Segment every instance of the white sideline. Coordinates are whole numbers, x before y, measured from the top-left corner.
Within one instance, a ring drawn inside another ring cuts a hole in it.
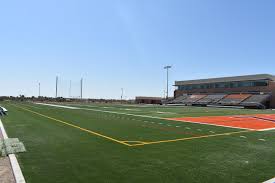
[[[13,172],[16,182],[17,183],[26,183],[26,182],[23,175],[20,167],[16,157],[14,154],[10,154],[9,157],[11,165]],[[0,118],[0,129],[5,140],[6,139],[8,138],[8,137],[2,122]]]
[[[264,182],[262,183],[275,183],[275,178],[272,179]]]
[[[268,131],[275,130],[275,128],[266,128],[268,129],[258,130],[261,131]]]
[[[36,104],[48,106],[51,106],[61,108],[74,109],[78,109],[80,108],[68,106],[58,105],[53,104],[41,103],[34,103]]]
[[[154,119],[158,119],[172,121],[186,122],[196,124],[200,124],[212,126],[224,127],[228,128],[237,129],[245,129],[250,130],[252,129],[237,127],[235,127],[223,125],[212,124],[208,123],[194,122],[188,121],[184,121],[173,119],[157,117],[145,115],[141,115],[126,113],[121,112],[109,111],[97,109],[84,108],[80,108],[76,107],[68,108],[68,106],[57,105],[51,104],[39,103],[35,103],[35,104],[51,106],[61,108],[75,109],[82,110],[87,110],[91,111],[107,113],[116,114],[126,115],[129,116],[142,117]]]

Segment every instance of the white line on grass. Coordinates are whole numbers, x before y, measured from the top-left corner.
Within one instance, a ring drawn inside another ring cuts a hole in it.
[[[259,139],[259,141],[267,141],[264,139]]]
[[[275,183],[275,178],[274,178],[272,179],[271,179],[267,181],[263,182],[264,183]]]
[[[231,128],[237,129],[241,129],[252,130],[248,128],[235,127],[223,125],[212,124],[208,123],[199,122],[189,121],[185,120],[185,121],[173,119],[157,117],[153,116],[143,115],[133,114],[121,112],[110,111],[95,109],[84,108],[72,107],[65,106],[59,105],[50,104],[38,103],[34,103],[36,104],[50,106],[62,108],[73,109],[81,110],[85,110],[99,112],[115,114],[125,115],[129,116],[142,117],[147,118],[158,119],[172,121],[187,122],[195,124],[199,124],[215,126]]]
[[[198,124],[208,125],[222,127],[226,127],[231,128],[238,129],[253,130],[249,128],[236,127],[224,125],[213,124],[209,123],[201,122],[197,122],[185,120],[184,121],[175,119],[171,119],[172,120],[174,121],[185,122],[193,123]],[[167,119],[169,120],[171,120],[169,119]]]
[[[58,105],[53,104],[41,103],[34,103],[36,104],[48,106],[56,107],[60,108],[73,109],[79,109],[81,108],[68,106]]]
[[[275,128],[266,128],[268,129],[258,130],[261,131],[266,131],[275,130]]]
[[[11,165],[16,183],[25,183],[25,180],[20,167],[16,157],[14,154],[10,154],[9,157]],[[2,122],[0,118],[0,129],[5,140],[6,139],[8,138],[8,137]]]

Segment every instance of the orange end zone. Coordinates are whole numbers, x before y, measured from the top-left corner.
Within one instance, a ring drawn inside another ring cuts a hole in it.
[[[253,115],[248,115],[228,116],[213,116],[197,117],[193,117],[173,118],[169,118],[169,120],[172,120],[186,122],[204,124],[234,128],[244,129],[253,130],[268,130],[275,129],[275,114],[257,114]]]

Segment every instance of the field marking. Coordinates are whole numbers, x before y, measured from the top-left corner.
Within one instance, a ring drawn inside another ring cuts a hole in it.
[[[169,119],[165,118],[168,120],[181,122],[190,123],[198,124],[207,125],[213,126],[224,127],[236,129],[240,129],[251,130],[253,130],[249,128],[237,127],[229,126],[225,125],[221,125],[209,123],[199,122],[195,121],[197,122],[192,121],[184,120],[185,121],[171,118]]]
[[[120,144],[121,144],[128,146],[132,146],[129,144],[124,142],[113,138],[96,132],[86,129],[76,125],[71,124],[71,123],[60,120],[43,114],[39,113],[23,107],[21,107],[14,105],[16,107],[32,113],[49,119],[59,122],[74,128],[78,129],[82,131],[84,131],[97,136],[107,139],[111,141],[116,142]],[[13,105],[12,103],[11,105]]]
[[[134,144],[130,144],[130,146],[133,146],[137,144],[144,145],[148,142],[140,141],[124,141],[122,142],[129,143],[136,143]]]
[[[15,155],[16,154],[9,154],[8,157],[9,157],[11,166],[13,173],[16,183],[24,183],[26,182],[23,174],[19,164]],[[1,120],[0,118],[0,130],[2,133],[3,138],[6,139],[8,138],[8,136]]]
[[[67,106],[58,105],[54,104],[50,104],[40,103],[35,103],[41,105],[56,107],[59,108],[74,109],[79,109],[77,107]]]
[[[274,178],[264,182],[262,183],[275,183],[275,176]]]
[[[125,145],[134,147],[137,146],[141,146],[153,144],[157,144],[164,143],[181,141],[197,139],[213,137],[220,136],[226,136],[234,134],[251,132],[255,132],[257,130],[246,129],[245,131],[231,132],[224,133],[218,134],[208,135],[193,137],[182,138],[176,139],[166,140],[147,142],[142,142],[139,144],[130,144],[124,143],[128,141],[121,141],[114,139],[115,140],[119,143],[123,143]],[[89,110],[99,112],[110,113],[115,114],[119,114],[131,116],[144,117],[152,118],[157,119],[167,120],[172,121],[177,121],[175,120],[169,120],[171,119],[157,117],[144,115],[138,115],[126,113],[117,112],[113,111],[106,111],[95,109],[79,108],[75,108],[73,109]],[[46,104],[40,103],[37,104],[44,105]],[[51,106],[51,104],[47,104],[45,105]],[[53,105],[53,107],[56,107],[58,105]],[[210,125],[214,126],[218,126],[216,125],[208,124]],[[188,127],[186,127],[186,129],[191,129]],[[58,106],[59,108],[61,107],[62,109],[62,106]],[[234,127],[228,127],[231,128],[236,128]],[[43,115],[42,113],[43,117],[47,117]],[[179,122],[183,122],[185,121],[181,121]],[[238,128],[236,129],[240,129],[242,128]],[[41,114],[37,113],[40,115],[42,115]],[[69,125],[71,126],[70,122]],[[204,125],[209,125],[207,124],[206,124]],[[110,137],[109,137],[109,138],[113,139]],[[223,126],[226,127],[228,126]],[[201,123],[203,124],[205,123]],[[51,120],[51,117],[50,118]]]
[[[142,144],[137,144],[131,146],[141,146],[154,144],[167,143],[171,142],[184,141],[188,140],[199,139],[213,137],[222,136],[226,136],[236,134],[242,133],[253,132],[252,130],[245,130],[247,131],[242,131],[234,132],[224,133],[212,135],[208,135],[193,137],[182,138],[169,140],[156,141],[150,142],[145,142]]]
[[[99,112],[115,114],[125,115],[130,116],[141,117],[155,119],[159,119],[169,121],[176,121],[184,123],[189,123],[205,125],[215,126],[220,127],[228,128],[239,129],[243,129],[250,130],[252,129],[246,128],[233,127],[231,126],[221,125],[206,123],[198,122],[186,121],[178,120],[171,118],[165,118],[153,116],[144,115],[140,115],[127,113],[121,112],[109,111],[97,109],[84,108],[74,107],[70,109],[72,109],[85,110]],[[47,104],[41,103],[35,103],[35,104],[51,106],[56,107],[63,108],[61,107],[67,108],[67,106]]]
[[[275,130],[275,128],[266,128],[268,129],[257,130],[260,131],[268,131]]]

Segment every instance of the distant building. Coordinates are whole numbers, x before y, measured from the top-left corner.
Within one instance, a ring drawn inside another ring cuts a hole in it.
[[[160,97],[149,97],[139,96],[137,97],[136,98],[136,103],[141,104],[161,104],[162,102],[162,98]]]
[[[175,85],[177,89],[174,92],[174,103],[178,103],[192,105],[234,105],[246,107],[264,108],[275,108],[275,76],[268,74],[259,74],[255,75],[250,75],[230,77],[226,77],[205,79],[192,80],[182,81],[175,81]]]

